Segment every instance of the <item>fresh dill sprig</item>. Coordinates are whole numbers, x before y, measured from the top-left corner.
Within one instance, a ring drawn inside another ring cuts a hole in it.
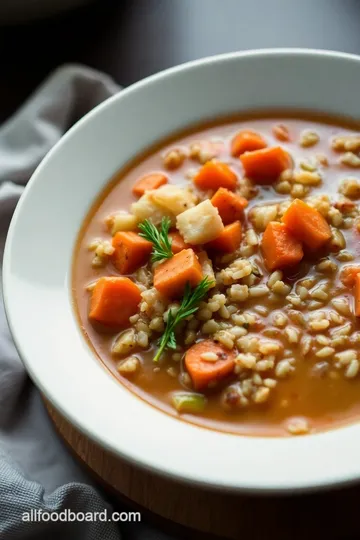
[[[176,314],[173,314],[172,309],[169,310],[165,331],[159,341],[159,348],[154,358],[154,362],[158,361],[165,349],[176,349],[176,341],[175,330],[179,323],[197,311],[200,303],[205,296],[212,285],[212,281],[206,276],[201,281],[193,290],[188,283],[186,284],[183,298],[180,306]]]
[[[138,235],[153,243],[152,257],[151,258],[152,262],[156,262],[173,257],[171,245],[172,241],[168,234],[171,224],[169,217],[163,217],[159,229],[148,219],[139,224],[138,227],[141,231]]]

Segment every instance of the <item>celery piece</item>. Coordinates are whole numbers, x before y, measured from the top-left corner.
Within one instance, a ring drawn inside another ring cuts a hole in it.
[[[205,409],[206,399],[204,395],[195,393],[187,392],[178,392],[173,394],[172,399],[172,403],[176,410],[180,413],[200,413]]]

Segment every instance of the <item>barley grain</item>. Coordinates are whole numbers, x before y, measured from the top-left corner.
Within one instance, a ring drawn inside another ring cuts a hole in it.
[[[359,371],[359,361],[357,360],[352,360],[352,361],[346,369],[345,373],[345,377],[349,378],[353,378],[356,377]]]
[[[315,145],[319,142],[320,138],[318,134],[314,131],[310,130],[305,130],[301,133],[300,138],[300,145],[303,147],[310,147]]]

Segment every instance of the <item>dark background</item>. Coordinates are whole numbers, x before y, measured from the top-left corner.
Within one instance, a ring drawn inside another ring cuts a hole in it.
[[[330,49],[360,54],[360,0],[99,0],[92,5],[51,20],[45,20],[27,25],[0,27],[0,123],[8,117],[55,67],[67,62],[82,63],[107,72],[120,84],[126,86],[140,79],[171,66],[205,56],[232,51],[256,48],[281,47],[300,47]],[[160,522],[161,527],[181,538],[190,537],[182,531]],[[311,505],[311,500],[307,499],[302,502],[306,514],[306,504]],[[331,522],[325,536],[330,539]],[[153,538],[160,538],[159,533],[153,531]],[[195,533],[197,539],[204,537]]]
[[[171,66],[201,57],[229,51],[269,47],[298,47],[321,48],[360,53],[360,0],[99,0],[92,5],[55,19],[38,22],[28,25],[0,28],[0,122],[13,112],[29,94],[54,67],[65,62],[80,62],[105,71],[113,76],[117,82],[125,86],[151,74]]]

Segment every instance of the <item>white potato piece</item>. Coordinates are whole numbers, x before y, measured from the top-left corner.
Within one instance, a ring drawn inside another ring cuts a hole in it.
[[[119,212],[107,218],[107,224],[110,231],[113,236],[120,231],[135,231],[138,221],[137,216],[124,212]]]
[[[188,189],[173,185],[168,184],[160,187],[155,190],[151,190],[148,194],[151,200],[157,205],[172,213],[176,216],[190,208],[194,207],[195,203],[195,199],[192,193]]]
[[[213,240],[220,235],[224,228],[223,224],[217,209],[213,206],[209,200],[206,200],[196,206],[185,211],[177,216],[176,224],[179,231],[182,235],[185,242],[195,245],[199,244],[203,244]]]
[[[156,225],[160,224],[163,217],[168,216],[171,220],[171,224],[174,225],[175,223],[175,217],[173,213],[158,205],[154,202],[150,196],[151,192],[146,192],[139,200],[131,205],[131,211],[136,217],[139,222],[149,219]]]

